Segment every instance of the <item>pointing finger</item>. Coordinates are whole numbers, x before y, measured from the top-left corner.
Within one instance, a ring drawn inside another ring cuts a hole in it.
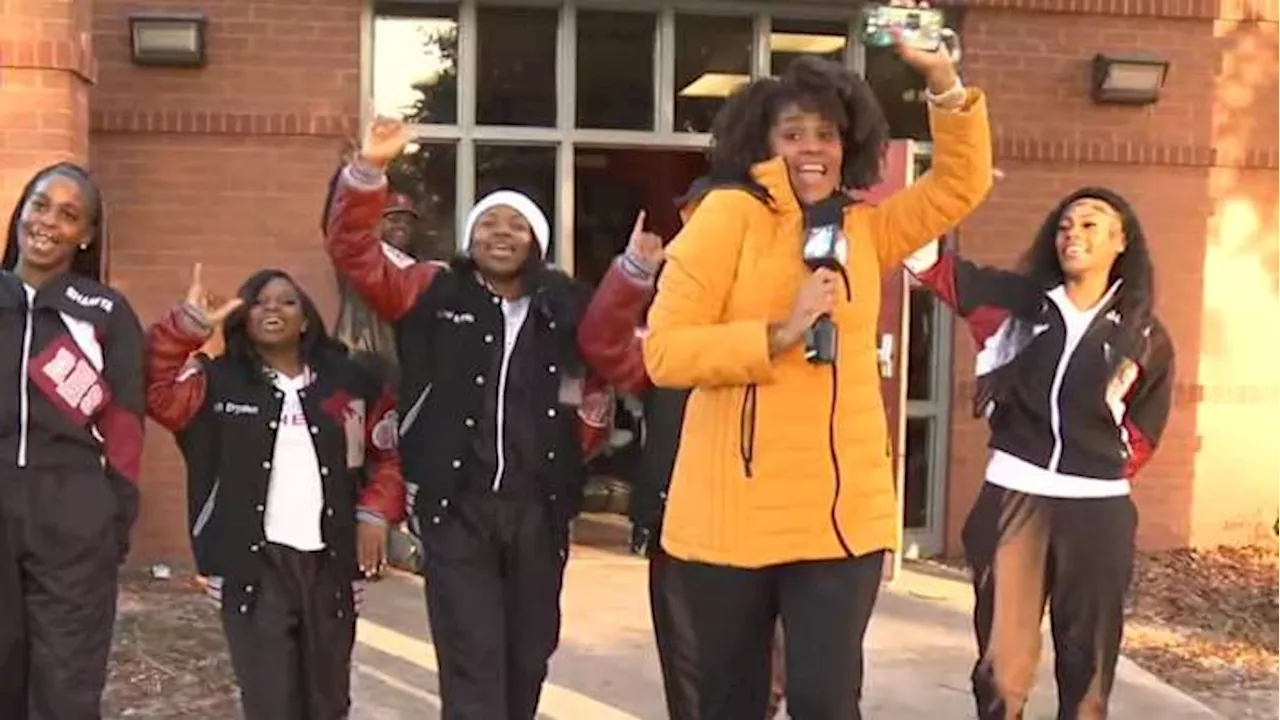
[[[645,211],[642,209],[638,212],[632,232],[632,237],[639,235],[644,230],[644,226],[646,215]]]
[[[198,262],[193,265],[191,280],[192,285],[202,285],[202,263]]]

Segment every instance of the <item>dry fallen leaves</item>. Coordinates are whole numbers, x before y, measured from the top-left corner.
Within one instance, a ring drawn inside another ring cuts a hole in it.
[[[1277,547],[1220,548],[1212,550],[1181,550],[1142,555],[1137,560],[1125,639],[1125,654],[1163,679],[1215,705],[1214,699],[1260,690],[1275,691],[1277,684],[1278,598]]]
[[[110,671],[104,701],[104,716],[110,718],[234,718],[239,716],[236,692],[217,610],[193,581],[156,581],[139,574],[122,577]]]

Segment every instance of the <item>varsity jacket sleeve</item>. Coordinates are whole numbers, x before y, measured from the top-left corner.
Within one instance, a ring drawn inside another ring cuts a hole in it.
[[[931,169],[909,187],[898,191],[876,206],[854,205],[854,210],[846,215],[845,230],[848,237],[857,239],[866,235],[875,245],[882,270],[886,271],[897,267],[908,254],[955,227],[977,207],[988,193],[993,181],[992,146],[986,99],[982,91],[971,88],[962,107],[951,111],[932,107],[928,110],[934,149]],[[867,224],[863,226],[863,213]]]
[[[148,329],[146,339],[146,403],[147,415],[167,429],[176,433],[184,429],[199,413],[205,402],[207,383],[200,361],[192,356],[206,341],[211,331],[199,310],[183,304],[173,309]]]
[[[599,375],[591,374],[586,379],[583,402],[578,411],[577,419],[579,443],[583,459],[588,459],[601,450],[610,436],[613,423],[613,411],[615,399],[606,380]]]
[[[738,257],[748,230],[747,219],[760,202],[747,192],[734,189],[710,190],[667,249],[667,259],[658,282],[658,290],[649,313],[647,332],[643,340],[644,365],[653,384],[664,387],[727,386],[769,382],[773,376],[773,365],[769,355],[766,319],[724,322],[722,318],[734,284]]]
[[[144,436],[145,405],[143,332],[136,314],[123,296],[116,296],[104,344],[104,375],[111,392],[111,399],[103,409],[96,425],[103,438],[105,463],[104,470],[117,499],[115,527],[119,558],[122,562],[128,553],[131,530],[137,518],[139,501],[137,482],[139,477]]]
[[[1163,327],[1157,322],[1153,322],[1148,339],[1147,357],[1139,364],[1123,364],[1112,381],[1118,385],[1117,391],[1125,397],[1121,424],[1128,447],[1128,458],[1124,475],[1131,479],[1147,463],[1161,439],[1170,413],[1175,377],[1175,355],[1172,343]],[[1131,369],[1137,369],[1136,380],[1132,378]],[[1126,393],[1123,388],[1126,383],[1133,383]]]
[[[624,265],[625,257],[620,256],[610,267],[592,297],[580,326],[578,339],[580,350],[585,360],[606,382],[627,393],[638,394],[650,385],[645,369],[640,329],[643,322],[643,313],[653,295],[654,285],[652,278],[642,276],[641,272],[629,271]]]
[[[395,398],[388,386],[382,385],[375,397],[367,399],[367,405],[370,409],[366,417],[366,455],[365,482],[360,492],[357,504],[357,518],[361,520],[396,525],[404,519],[405,509],[405,488],[397,445],[398,435],[398,423]]]
[[[975,341],[980,346],[997,331],[1006,318],[1015,311],[1034,309],[1042,295],[1035,284],[1017,273],[973,263],[950,253],[941,253],[938,240],[918,250],[904,260],[905,268],[940,300],[965,320]]]
[[[407,313],[438,272],[446,268],[442,263],[426,262],[405,263],[394,260],[385,252],[377,236],[377,230],[386,200],[387,182],[383,173],[354,164],[346,167],[340,174],[326,233],[326,249],[335,267],[384,321],[395,321]]]

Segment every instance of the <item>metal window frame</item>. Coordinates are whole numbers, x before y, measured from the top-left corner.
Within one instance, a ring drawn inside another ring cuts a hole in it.
[[[465,217],[474,205],[477,144],[556,147],[554,203],[556,211],[554,262],[570,275],[574,272],[575,154],[579,148],[647,148],[669,150],[704,150],[710,146],[710,134],[674,132],[676,17],[685,14],[752,18],[754,31],[751,64],[753,78],[769,75],[771,58],[769,37],[774,17],[848,23],[845,63],[860,75],[865,72],[865,47],[859,42],[860,20],[856,6],[837,7],[793,2],[746,0],[730,3],[719,0],[458,0],[454,2],[423,0],[424,7],[451,5],[458,7],[458,117],[455,125],[424,124],[412,126],[417,140],[430,143],[453,143],[456,147],[455,237],[461,248]],[[476,125],[478,10],[482,7],[516,7],[541,8],[557,12],[557,37],[554,55],[557,94],[555,126],[547,127]],[[576,128],[577,13],[583,9],[654,15],[654,131]],[[930,500],[928,524],[924,530],[906,530],[906,541],[924,554],[942,551],[946,501],[946,478],[949,454],[952,322],[949,312],[935,314],[935,348],[932,361],[933,400],[906,402],[906,417],[934,417],[930,457]],[[361,17],[361,97],[371,95],[375,0],[365,0]],[[930,143],[917,143],[918,152],[931,153]],[[372,105],[366,101],[361,108],[361,122]]]

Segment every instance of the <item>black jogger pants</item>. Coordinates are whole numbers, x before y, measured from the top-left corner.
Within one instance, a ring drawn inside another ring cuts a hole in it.
[[[696,654],[692,642],[695,638],[687,604],[671,599],[681,597],[680,590],[672,588],[672,583],[680,583],[680,577],[671,572],[672,559],[659,547],[653,549],[649,561],[649,592],[651,613],[663,682],[669,720],[697,720],[699,716],[697,693]],[[770,653],[769,695],[763,717],[769,720],[775,716],[785,695],[786,685],[785,660],[782,626],[780,619],[777,624]]]
[[[17,468],[12,466],[0,469],[0,526],[5,534],[0,543],[0,688],[3,717],[30,720],[95,720],[99,717],[115,617],[119,555],[116,533],[116,495],[100,469]]]
[[[223,594],[222,621],[241,698],[245,720],[340,720],[347,717],[350,706],[350,665],[355,636],[356,619],[349,589],[340,587],[327,565],[326,552],[305,552],[269,542],[262,550],[262,571],[254,591],[256,601],[252,608],[236,606]]]
[[[1035,679],[1041,648],[1041,626],[1046,600],[1050,610],[1059,703],[1058,720],[1098,720],[1105,719],[1123,632],[1124,601],[1131,580],[1137,519],[1136,509],[1128,496],[1083,499],[1043,497],[1025,494],[986,483],[964,526],[963,540],[974,583],[975,599],[974,624],[980,657],[971,676],[978,715],[983,720],[1019,720]]]
[[[881,582],[883,555],[882,551],[852,558],[792,563],[758,569],[742,569],[667,558],[667,581],[663,594],[672,614],[687,619],[687,625],[673,628],[675,633],[688,633],[674,641],[693,655],[689,671],[696,689],[699,720],[738,720],[765,717],[771,690],[771,649],[775,640],[777,618],[781,618],[785,638],[786,700],[788,711],[793,720],[859,720],[863,671],[863,642]]]
[[[485,493],[460,497],[449,520],[424,531],[425,592],[432,638],[436,647],[444,720],[532,720],[535,716],[550,658],[558,644],[561,618],[560,596],[567,553],[568,528],[555,526],[541,501]]]

